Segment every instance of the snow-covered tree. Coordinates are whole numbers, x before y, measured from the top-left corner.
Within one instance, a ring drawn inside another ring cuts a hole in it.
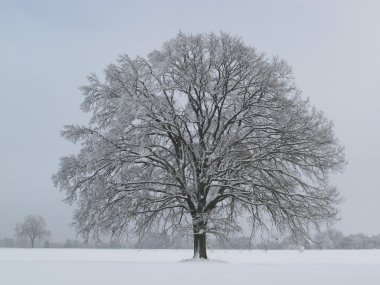
[[[81,87],[85,97],[81,110],[93,114],[88,126],[68,125],[61,134],[68,140],[81,143],[80,153],[62,158],[59,171],[53,176],[54,183],[66,193],[66,202],[77,205],[75,220],[78,231],[86,236],[104,233],[120,234],[133,229],[139,236],[154,228],[169,233],[192,234],[194,239],[194,257],[206,258],[206,234],[225,236],[240,229],[238,216],[247,217],[254,228],[288,230],[298,236],[307,236],[311,226],[332,222],[338,214],[335,205],[340,199],[337,190],[328,183],[330,172],[341,170],[345,162],[343,150],[334,135],[332,123],[300,96],[300,91],[296,88],[290,66],[277,57],[269,58],[244,44],[240,39],[224,33],[219,35],[211,34],[188,35],[180,33],[177,37],[166,42],[161,49],[153,51],[147,58],[139,57],[132,59],[125,55],[106,68],[104,80],[91,74],[88,86]]]
[[[29,239],[32,248],[36,247],[35,246],[35,242],[40,239],[46,238],[50,236],[50,232],[46,229],[46,224],[44,218],[40,216],[30,215],[26,217],[22,223],[17,224],[15,229],[16,235],[16,236],[20,237],[24,237],[28,239]]]

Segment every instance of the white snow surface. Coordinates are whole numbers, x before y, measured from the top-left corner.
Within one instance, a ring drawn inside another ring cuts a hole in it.
[[[380,284],[380,250],[346,250],[300,251],[218,250],[209,250],[208,255],[212,260],[200,262],[196,261],[182,262],[192,256],[192,250],[160,250],[104,249],[10,249],[0,248],[0,285],[24,284],[53,285],[68,284],[66,285],[135,284],[141,285],[150,284],[158,285],[183,284],[215,284],[219,285],[236,284],[246,284],[269,285],[274,284],[289,285],[300,284],[365,285],[370,284],[376,285]]]

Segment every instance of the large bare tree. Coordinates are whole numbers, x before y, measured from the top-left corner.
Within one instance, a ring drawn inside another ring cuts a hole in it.
[[[78,231],[85,235],[104,233],[120,234],[133,229],[139,236],[153,227],[162,227],[165,231],[194,235],[194,257],[206,258],[206,234],[225,235],[239,230],[239,216],[248,217],[250,224],[256,228],[287,230],[298,236],[307,236],[310,227],[334,221],[337,214],[336,205],[340,198],[336,189],[329,185],[329,173],[341,170],[345,162],[343,150],[334,135],[332,123],[302,98],[295,85],[291,69],[284,61],[277,58],[269,58],[244,44],[240,39],[227,34],[187,35],[180,33],[177,37],[166,42],[161,49],[153,51],[147,58],[139,57],[132,59],[126,55],[120,56],[116,64],[109,65],[105,71],[105,78],[101,80],[95,75],[89,76],[89,84],[82,88],[85,98],[81,106],[83,111],[93,114],[88,126],[66,126],[62,133],[65,138],[74,142],[81,142],[81,151],[77,154],[62,158],[59,171],[53,176],[54,183],[66,193],[66,202],[77,205],[75,220]]]

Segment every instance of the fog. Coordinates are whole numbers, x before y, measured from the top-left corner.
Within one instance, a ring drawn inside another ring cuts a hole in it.
[[[340,205],[341,221],[335,226],[345,233],[356,233],[375,234],[380,233],[379,185],[380,135],[380,52],[380,1],[206,1],[123,1],[12,1],[2,0],[0,7],[0,237],[13,236],[15,224],[21,221],[28,213],[44,216],[53,239],[60,240],[75,236],[75,232],[69,226],[74,208],[66,205],[61,201],[65,196],[52,185],[51,176],[57,170],[60,157],[75,152],[78,148],[59,136],[63,125],[85,123],[87,118],[78,107],[83,98],[78,88],[86,83],[86,76],[91,72],[101,74],[106,65],[114,61],[120,53],[144,56],[181,31],[187,33],[201,33],[225,31],[239,36],[248,44],[270,56],[278,55],[292,65],[298,86],[317,108],[324,111],[335,124],[335,132],[346,149],[348,164],[344,173],[331,177],[346,201]]]

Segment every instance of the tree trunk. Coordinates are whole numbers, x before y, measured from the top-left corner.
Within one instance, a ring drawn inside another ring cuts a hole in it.
[[[200,258],[207,259],[206,242],[206,233],[201,233],[195,234],[194,232],[194,258]]]
[[[202,222],[194,222],[193,228],[194,246],[194,258],[200,258],[207,259],[207,253],[206,248],[207,250],[206,243],[206,223]]]
[[[34,248],[34,238],[32,238],[31,241],[31,247]]]

